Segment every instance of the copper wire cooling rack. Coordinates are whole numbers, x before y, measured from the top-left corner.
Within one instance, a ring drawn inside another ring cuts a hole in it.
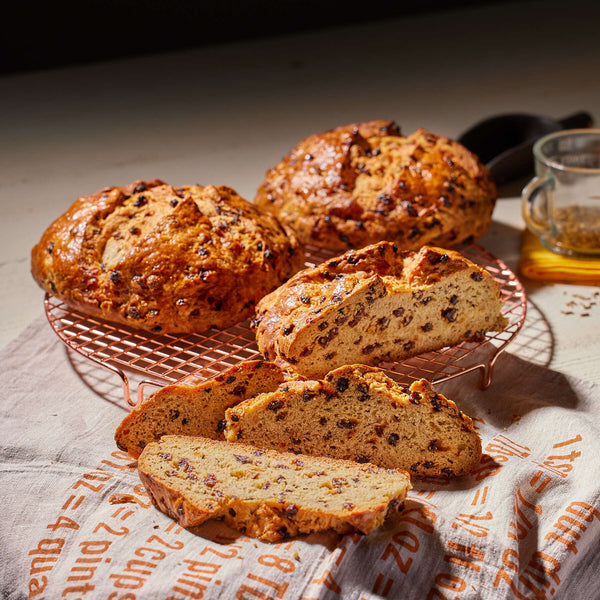
[[[199,381],[207,379],[244,360],[261,358],[249,321],[221,330],[211,329],[201,334],[155,334],[130,328],[91,317],[74,310],[53,296],[47,294],[44,301],[46,314],[53,329],[65,345],[100,366],[113,372],[121,378],[125,400],[132,407],[143,400],[145,386],[159,387],[189,377]],[[504,314],[509,322],[504,331],[488,333],[483,342],[465,342],[457,346],[420,355],[397,363],[385,363],[380,365],[390,377],[405,384],[421,377],[434,382],[441,382],[471,371],[480,370],[480,386],[483,390],[490,384],[496,359],[522,328],[526,315],[526,293],[515,275],[505,264],[477,245],[471,245],[460,250],[464,256],[488,270],[501,286]],[[306,266],[312,266],[332,257],[332,253],[308,247]],[[128,372],[137,374],[143,378],[137,385],[137,400],[131,398]]]

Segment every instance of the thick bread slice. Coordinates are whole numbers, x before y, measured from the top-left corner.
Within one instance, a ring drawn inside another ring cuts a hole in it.
[[[139,475],[155,505],[185,527],[193,527],[211,518],[221,518],[229,525],[252,537],[267,541],[278,541],[299,534],[331,529],[341,533],[357,530],[367,534],[377,528],[390,512],[400,507],[411,485],[408,474],[399,470],[389,470],[366,464],[360,465],[353,462],[303,456],[221,441],[183,436],[165,436],[160,442],[148,444],[138,459]]]
[[[285,380],[281,369],[272,363],[257,360],[241,362],[211,379],[196,385],[193,375],[177,384],[161,388],[129,413],[116,430],[115,439],[118,447],[136,458],[150,441],[158,441],[162,435],[177,434],[209,437],[215,439],[223,439],[224,419],[225,410],[245,399],[264,392],[273,391]]]
[[[500,288],[490,273],[466,259],[458,252],[425,246],[417,252],[400,252],[393,243],[383,242],[327,261],[315,267],[303,270],[259,302],[255,321],[258,346],[267,358],[306,377],[318,378],[335,368],[347,364],[378,364],[384,361],[395,361],[469,340],[482,340],[486,332],[503,330],[507,322],[501,311]]]
[[[435,392],[430,383],[424,380],[415,381],[409,388],[401,387],[377,368],[360,365],[339,367],[320,381],[298,381],[281,384],[278,390],[249,399],[226,411],[225,437],[231,441],[263,445],[280,450],[373,463],[386,468],[406,469],[412,476],[445,478],[467,474],[479,463],[481,456],[481,442],[470,418],[459,410],[454,402]]]

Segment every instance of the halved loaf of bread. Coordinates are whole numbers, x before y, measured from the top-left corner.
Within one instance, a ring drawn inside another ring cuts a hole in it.
[[[284,376],[280,368],[272,363],[256,360],[242,362],[230,368],[211,379],[198,384],[193,375],[177,384],[165,386],[154,393],[145,401],[131,411],[117,428],[115,438],[118,447],[136,458],[150,441],[158,441],[162,435],[177,434],[208,437],[215,439],[223,439],[225,410],[243,400],[264,392],[273,391],[284,381]]]
[[[410,487],[409,475],[399,470],[389,470],[366,464],[361,465],[348,461],[302,456],[222,441],[182,436],[165,436],[160,442],[147,445],[138,460],[139,475],[155,505],[186,528],[196,526],[211,518],[221,518],[229,525],[252,537],[267,541],[278,541],[300,534],[332,529],[341,534],[358,530],[367,535],[382,523],[390,511],[399,509]]]
[[[378,364],[385,361],[395,361],[469,340],[482,340],[486,332],[503,330],[507,322],[501,311],[500,288],[490,273],[465,258],[458,252],[425,246],[417,252],[400,252],[393,243],[381,242],[327,261],[315,267],[303,270],[259,302],[255,322],[258,347],[267,358],[306,377],[321,377],[334,368],[347,364]]]
[[[386,468],[406,469],[412,476],[445,478],[467,474],[479,463],[481,456],[481,442],[470,418],[459,410],[454,402],[435,392],[429,382],[422,380],[413,382],[409,388],[401,387],[379,369],[362,365],[339,367],[320,381],[298,381],[282,383],[278,390],[249,399],[226,411],[225,437],[230,441],[262,445],[280,450],[373,463]]]

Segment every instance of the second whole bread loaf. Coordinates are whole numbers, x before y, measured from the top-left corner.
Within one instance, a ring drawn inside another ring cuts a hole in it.
[[[477,157],[459,143],[421,128],[404,137],[395,122],[379,120],[350,124],[312,135],[298,143],[277,165],[267,171],[265,179],[257,191],[255,201],[262,209],[270,211],[294,229],[304,243],[335,250],[358,248],[384,240],[392,241],[402,249],[417,249],[425,244],[452,247],[477,239],[489,227],[497,195],[497,191],[490,173]]]

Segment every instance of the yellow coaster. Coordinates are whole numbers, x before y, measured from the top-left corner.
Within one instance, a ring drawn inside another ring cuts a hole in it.
[[[527,230],[523,234],[519,267],[523,275],[534,280],[585,285],[600,285],[600,259],[590,258],[573,258],[557,254],[545,248],[535,235]]]

